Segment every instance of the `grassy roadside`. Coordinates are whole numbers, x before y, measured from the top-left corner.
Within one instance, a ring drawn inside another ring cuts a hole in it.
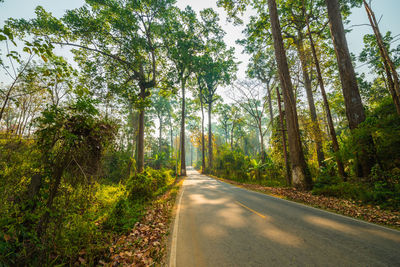
[[[248,184],[217,177],[212,175],[207,175],[218,180],[246,189],[270,195],[276,197],[296,202],[336,213],[350,217],[385,226],[395,229],[400,230],[400,211],[393,211],[382,209],[378,206],[368,205],[364,205],[359,202],[331,197],[327,197],[319,195],[314,195],[309,192],[303,191],[299,191],[294,188],[272,187],[263,186],[255,184]]]
[[[109,261],[99,263],[108,266],[130,265],[137,266],[165,265],[167,250],[167,244],[172,212],[177,194],[182,184],[184,179],[180,178],[163,194],[148,204],[144,216],[135,225],[131,231],[117,238],[109,249]]]

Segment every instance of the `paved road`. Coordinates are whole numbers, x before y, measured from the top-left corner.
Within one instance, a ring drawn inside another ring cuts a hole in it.
[[[177,216],[172,236],[171,247],[170,266],[186,267],[197,266],[400,266],[400,232],[309,207],[273,197],[239,188],[216,180],[200,174],[190,169],[177,202]]]

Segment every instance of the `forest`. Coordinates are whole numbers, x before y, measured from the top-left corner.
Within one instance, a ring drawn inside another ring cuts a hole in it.
[[[374,14],[373,5],[379,1],[355,0],[217,0],[218,6],[224,10],[230,23],[244,27],[243,38],[235,41],[249,58],[244,79],[237,74],[241,64],[235,55],[235,49],[226,44],[226,33],[219,13],[210,7],[197,12],[191,7],[179,8],[174,0],[86,0],[82,7],[66,11],[59,18],[38,5],[33,19],[8,18],[0,29],[0,263],[9,266],[97,265],[110,262],[110,246],[120,236],[130,231],[143,217],[151,202],[173,201],[181,178],[186,176],[189,165],[204,174],[238,183],[278,188],[347,200],[396,213],[400,208],[400,82],[397,70],[400,65],[400,48],[397,35],[380,31],[380,14]],[[362,53],[350,54],[346,37],[349,28],[349,18],[354,8],[363,8],[370,24],[365,26]],[[357,73],[356,61],[368,67],[368,75]],[[163,249],[148,256],[160,264]],[[176,192],[166,201],[162,196],[171,191]],[[58,53],[69,50],[71,60]],[[0,0],[0,9],[9,0]],[[250,9],[251,17],[244,17]]]

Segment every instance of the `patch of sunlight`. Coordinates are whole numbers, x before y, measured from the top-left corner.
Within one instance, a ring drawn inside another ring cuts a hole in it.
[[[216,215],[221,218],[220,222],[224,225],[231,227],[237,228],[244,227],[246,226],[244,214],[245,211],[233,203],[226,204],[226,208],[224,208],[218,211]]]
[[[202,194],[190,194],[189,197],[193,202],[194,204],[199,205],[205,204],[216,205],[222,204],[228,202],[229,200],[230,199],[226,198],[210,199],[208,198]]]
[[[204,234],[205,235],[212,238],[222,238],[227,236],[227,232],[226,231],[223,227],[213,224],[209,224],[201,226],[201,230]]]
[[[286,197],[285,196],[271,193],[269,195],[274,197],[282,199],[286,199]]]
[[[309,223],[323,227],[329,229],[340,231],[344,233],[351,234],[358,234],[359,232],[354,229],[354,228],[338,222],[328,219],[317,216],[304,216],[304,220]]]
[[[400,235],[393,233],[384,231],[380,229],[365,229],[363,230],[369,234],[369,235],[373,235],[381,237],[387,239],[397,242],[400,242]]]
[[[294,247],[298,247],[302,246],[302,240],[298,237],[297,236],[290,233],[286,232],[271,224],[266,225],[268,226],[264,226],[264,228],[261,233],[262,235],[263,236],[273,241],[283,245]]]

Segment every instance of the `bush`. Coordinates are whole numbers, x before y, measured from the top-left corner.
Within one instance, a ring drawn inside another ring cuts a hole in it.
[[[147,167],[144,172],[133,175],[129,180],[127,184],[128,198],[132,201],[137,201],[148,200],[159,194],[161,191],[165,190],[165,187],[173,183],[173,179],[170,170],[155,170],[151,168]]]

